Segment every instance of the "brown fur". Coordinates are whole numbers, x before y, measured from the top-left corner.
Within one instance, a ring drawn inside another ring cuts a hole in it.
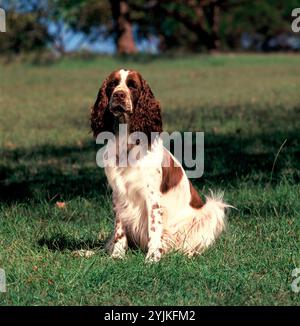
[[[133,114],[130,120],[130,132],[135,132],[139,131],[145,133],[150,141],[151,132],[155,132],[162,133],[162,125],[161,110],[159,102],[155,98],[149,86],[145,80],[137,73],[141,81],[141,89],[138,101]]]
[[[108,76],[104,81],[98,93],[95,103],[92,107],[91,110],[90,120],[91,124],[91,128],[93,132],[95,138],[101,132],[106,131],[113,132],[114,124],[114,117],[112,113],[108,110],[108,106],[109,100],[107,93],[109,85],[112,80],[117,78],[117,72],[114,72]]]
[[[190,202],[190,206],[197,209],[202,207],[204,205],[198,193],[195,189],[190,181],[189,182],[190,186],[191,198]]]
[[[165,154],[167,155],[166,159],[168,160],[168,166],[166,167],[162,166],[162,182],[160,188],[161,193],[166,193],[171,189],[177,185],[178,185],[183,176],[183,172],[180,166],[175,166],[175,163],[172,157],[165,150]]]
[[[142,132],[146,134],[150,143],[151,137],[151,132],[162,132],[162,125],[161,110],[159,102],[155,98],[147,82],[142,78],[138,72],[132,71],[128,77],[128,82],[134,80],[138,86],[138,90],[131,90],[133,106],[133,111],[129,121],[129,133],[138,132]],[[96,101],[94,105],[91,109],[91,128],[95,138],[100,132],[107,131],[114,132],[115,118],[109,110],[108,106],[111,94],[111,84],[118,81],[118,72],[114,72],[108,76],[103,83],[98,93]]]

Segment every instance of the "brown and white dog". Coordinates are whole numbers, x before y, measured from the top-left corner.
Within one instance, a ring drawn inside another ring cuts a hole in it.
[[[225,208],[229,206],[222,202],[222,197],[207,197],[204,204],[187,177],[181,165],[176,159],[162,144],[162,140],[158,137],[151,145],[144,156],[140,158],[135,166],[121,167],[117,165],[105,167],[105,172],[113,193],[113,203],[115,215],[115,221],[114,234],[108,246],[111,256],[115,258],[123,258],[129,243],[134,244],[147,252],[146,261],[158,261],[162,255],[171,250],[179,250],[190,256],[200,253],[212,243],[225,228]],[[151,132],[162,132],[162,124],[160,104],[155,98],[147,83],[138,72],[122,69],[112,73],[107,77],[99,91],[96,101],[91,110],[91,127],[95,137],[101,132],[106,131],[113,132],[118,138],[118,124],[123,123],[127,124],[129,133],[137,132],[143,132],[150,138]],[[167,167],[162,163],[167,161],[169,163]]]

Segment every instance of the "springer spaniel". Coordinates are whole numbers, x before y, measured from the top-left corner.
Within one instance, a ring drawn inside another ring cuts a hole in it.
[[[146,261],[159,261],[161,256],[171,250],[179,250],[191,257],[200,253],[211,244],[218,237],[225,227],[225,208],[229,206],[222,202],[222,197],[208,197],[204,203],[187,177],[182,167],[175,157],[163,146],[161,138],[157,136],[154,140],[150,138],[152,132],[162,133],[162,124],[160,104],[155,98],[149,86],[137,71],[121,69],[110,74],[103,83],[100,89],[95,103],[91,110],[91,127],[95,137],[103,131],[112,132],[119,143],[118,128],[120,123],[126,124],[130,134],[134,132],[142,132],[146,134],[149,140],[149,146],[145,154],[139,158],[134,166],[119,166],[118,164],[106,166],[105,171],[109,183],[113,192],[113,204],[115,216],[114,234],[107,247],[113,258],[123,258],[129,243],[134,244],[147,252]],[[128,149],[138,146],[138,142],[130,146],[125,138]],[[117,152],[117,156],[122,154]]]

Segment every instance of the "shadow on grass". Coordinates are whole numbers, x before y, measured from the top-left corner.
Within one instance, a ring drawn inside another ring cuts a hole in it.
[[[78,146],[53,146],[51,145],[39,146],[27,149],[3,149],[0,151],[1,155],[0,172],[0,200],[6,202],[22,202],[30,200],[45,200],[49,201],[68,200],[78,196],[86,198],[95,197],[106,194],[108,191],[106,179],[103,169],[97,167],[95,159],[97,149],[92,142],[87,142]]]
[[[43,237],[38,240],[37,244],[40,246],[46,246],[49,250],[54,251],[58,251],[71,250],[71,251],[84,249],[82,250],[95,249],[104,249],[105,247],[106,241],[101,240],[89,239],[79,239],[73,238],[60,234],[56,234],[49,237]]]
[[[106,179],[103,169],[97,167],[95,160],[96,153],[99,148],[91,140],[78,146],[61,146],[47,145],[23,149],[1,149],[0,154],[0,201],[9,203],[16,202],[37,201],[44,200],[48,201],[69,200],[75,197],[92,198],[98,198],[109,193]],[[276,154],[285,139],[288,139],[280,154],[273,171],[272,183],[276,183],[284,176],[295,182],[300,182],[300,137],[298,129],[279,132],[266,130],[259,133],[254,133],[238,130],[234,133],[223,135],[211,132],[205,132],[205,164],[203,178],[191,181],[199,187],[206,186],[210,188],[217,187],[222,189],[237,185],[243,180],[264,184],[270,182],[272,168]],[[173,113],[168,119],[168,123],[172,123],[172,119],[178,119],[177,115]]]

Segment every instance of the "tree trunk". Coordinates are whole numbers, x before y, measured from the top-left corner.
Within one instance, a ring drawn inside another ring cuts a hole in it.
[[[190,0],[189,3],[194,9],[195,14],[197,18],[195,32],[197,36],[199,43],[204,45],[210,52],[218,52],[220,49],[219,29],[220,19],[220,8],[217,1],[212,1],[210,4],[208,0],[207,3],[209,5],[204,6],[204,3],[201,4],[201,2],[197,3],[196,1]],[[207,22],[210,28],[205,27]]]
[[[114,22],[116,36],[115,40],[117,48],[117,54],[132,54],[137,52],[133,36],[132,27],[130,20],[129,8],[128,4],[126,0],[110,0]]]
[[[220,18],[220,6],[216,3],[215,3],[211,6],[210,11],[208,17],[208,21],[211,27],[211,32],[212,46],[210,50],[213,52],[219,52],[221,47],[221,44],[219,36]]]

